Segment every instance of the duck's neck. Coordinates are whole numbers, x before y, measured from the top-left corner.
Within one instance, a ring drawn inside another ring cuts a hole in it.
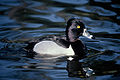
[[[84,44],[83,44],[81,40],[77,40],[74,42],[70,42],[70,43],[75,54],[77,56],[81,59],[85,57],[86,55],[86,48]]]

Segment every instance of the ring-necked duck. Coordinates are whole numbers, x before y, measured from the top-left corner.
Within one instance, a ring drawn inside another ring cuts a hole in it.
[[[76,55],[80,57],[78,58],[82,58],[85,57],[86,53],[86,51],[87,51],[85,46],[79,38],[81,36],[85,36],[89,38],[90,38],[93,36],[89,34],[88,33],[86,30],[85,26],[81,21],[79,18],[75,17],[71,18],[67,21],[66,32],[65,30],[66,36],[67,37],[60,37],[62,38],[55,36],[51,36],[43,38],[42,37],[42,41],[41,38],[34,41],[28,44],[29,45],[25,48],[28,52],[32,51],[39,54],[51,55],[56,56],[69,56]]]

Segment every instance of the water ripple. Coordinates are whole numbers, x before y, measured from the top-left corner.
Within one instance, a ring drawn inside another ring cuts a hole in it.
[[[120,43],[120,25],[119,20],[120,22],[120,16],[119,12],[120,6],[119,2],[115,2],[118,0],[0,0],[0,69],[1,67],[0,74],[0,80],[78,80],[83,79],[84,75],[81,75],[80,71],[77,71],[77,67],[86,69],[85,68],[89,69],[89,68],[95,72],[94,77],[92,74],[89,78],[85,78],[85,79],[96,80],[110,79],[110,80],[114,79],[115,80],[119,79],[120,67],[120,51],[119,47]],[[57,58],[53,56],[48,55],[42,56],[43,55],[38,55],[32,56],[33,52],[28,54],[24,49],[24,48],[31,39],[36,39],[50,35],[56,35],[63,36],[65,32],[66,21],[73,16],[78,16],[84,23],[86,27],[91,34],[95,36],[95,39],[88,39],[84,37],[79,38],[87,45],[88,51],[89,52],[88,57],[84,59],[84,63],[78,62],[75,61],[73,65],[73,63],[72,64],[76,71],[72,68],[67,60],[67,56]],[[72,69],[73,71],[71,72],[68,71]],[[76,66],[74,66],[75,63]],[[10,73],[12,74],[7,74]],[[69,77],[72,76],[74,77]]]
[[[115,16],[117,14],[115,12],[108,10],[105,9],[100,7],[94,6],[84,6],[82,7],[76,7],[77,10],[80,10],[85,12],[96,13],[99,15],[104,16]]]

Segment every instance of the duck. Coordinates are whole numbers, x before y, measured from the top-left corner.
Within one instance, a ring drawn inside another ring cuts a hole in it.
[[[33,52],[37,54],[44,55],[60,56],[77,56],[81,59],[85,57],[86,57],[87,52],[87,48],[83,42],[81,41],[79,37],[82,36],[86,36],[86,37],[91,39],[93,36],[88,33],[86,28],[85,27],[84,23],[83,23],[79,17],[74,17],[70,18],[67,22],[65,33],[66,36],[62,37],[64,36],[60,37],[62,36],[58,36],[52,35],[54,36],[48,36],[44,37],[34,40],[30,41],[26,47],[25,48],[26,51],[29,52]]]

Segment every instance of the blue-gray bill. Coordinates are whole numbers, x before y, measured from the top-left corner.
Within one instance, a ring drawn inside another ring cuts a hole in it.
[[[89,34],[90,33],[86,30],[88,29],[84,29],[83,36],[88,37],[86,38],[93,39],[94,38],[93,35]]]

